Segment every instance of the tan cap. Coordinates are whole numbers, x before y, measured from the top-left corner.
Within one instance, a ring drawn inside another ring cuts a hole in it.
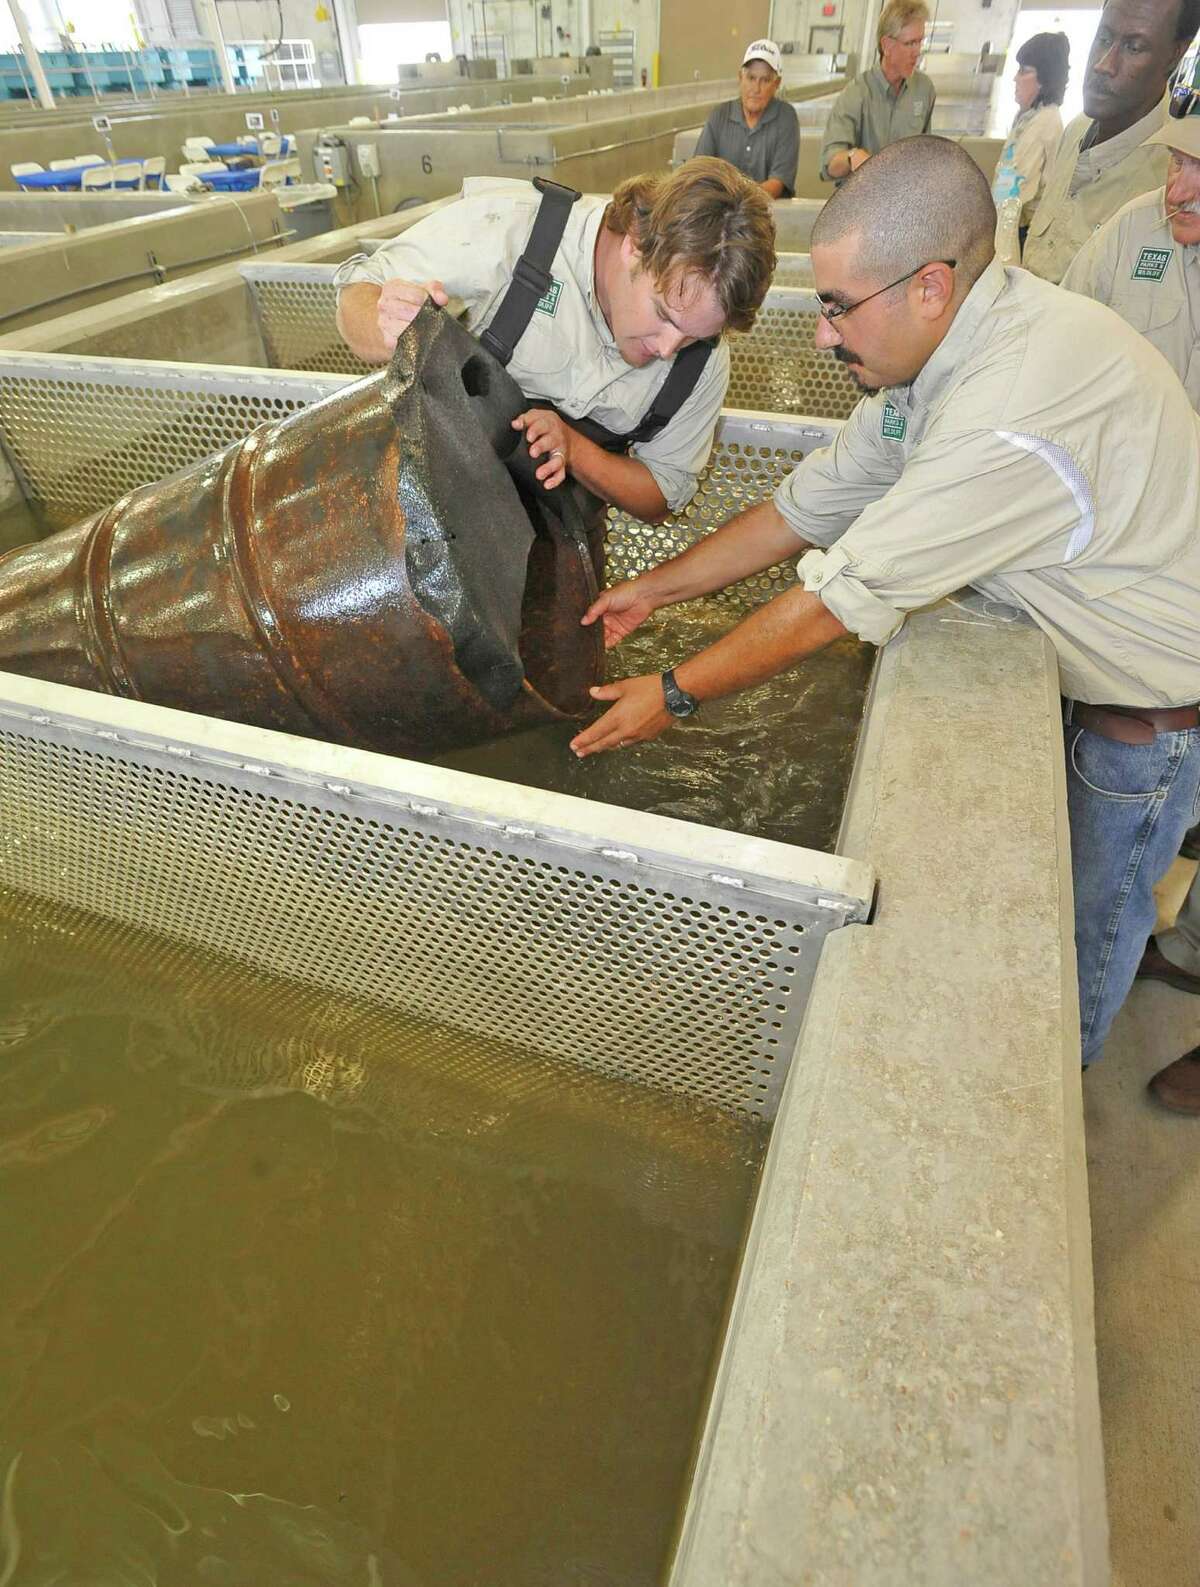
[[[1146,145],[1161,144],[1200,160],[1200,115],[1194,111],[1185,117],[1177,119],[1168,117],[1159,131],[1144,140]]]

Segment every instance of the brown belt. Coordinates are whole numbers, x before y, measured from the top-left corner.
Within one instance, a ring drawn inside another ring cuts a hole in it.
[[[1071,720],[1075,724],[1107,738],[1128,744],[1149,744],[1160,733],[1189,730],[1200,725],[1200,706],[1194,704],[1162,709],[1088,704],[1076,701],[1073,705]]]

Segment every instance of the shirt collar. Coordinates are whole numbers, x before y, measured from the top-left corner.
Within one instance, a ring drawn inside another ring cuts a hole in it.
[[[1168,101],[1165,95],[1163,99],[1145,116],[1124,131],[1094,147],[1083,148],[1096,122],[1089,121],[1084,131],[1080,148],[1079,159],[1090,163],[1098,174],[1123,160],[1152,135],[1159,130],[1166,118]]]
[[[774,119],[779,107],[779,101],[777,97],[770,102],[760,118],[755,128],[750,128],[745,120],[740,98],[730,102],[732,118],[749,132],[756,131]]]
[[[911,391],[913,401],[927,407],[936,400],[973,343],[978,329],[1008,283],[1005,268],[994,258],[973,285],[958,310],[951,328],[912,384]]]
[[[599,204],[584,217],[578,232],[578,250],[573,260],[577,279],[584,284],[584,295],[591,318],[605,346],[611,349],[616,347],[615,339],[606,321],[597,296],[595,278],[595,260],[596,244],[607,206],[605,202]]]
[[[875,79],[877,86],[881,88],[883,92],[898,99],[908,90],[912,78],[901,79],[899,87],[893,90],[882,70],[881,65],[877,65],[867,74]]]

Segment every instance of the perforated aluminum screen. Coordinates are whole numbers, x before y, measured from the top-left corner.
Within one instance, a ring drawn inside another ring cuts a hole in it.
[[[799,414],[816,418],[845,418],[862,395],[831,353],[815,348],[816,301],[811,291],[797,290],[806,283],[775,282],[750,333],[730,335],[731,381],[725,402],[731,407],[770,413]],[[247,262],[238,267],[254,296],[262,335],[272,364],[281,368],[361,375],[368,369],[345,347],[335,325],[336,299],[333,287],[334,266]]]
[[[274,368],[361,376],[374,370],[348,349],[336,326],[335,266],[292,264],[277,266],[258,264],[242,272],[252,291],[260,329],[269,361]]]
[[[638,521],[614,508],[609,511],[606,546],[607,578],[610,583],[642,573],[684,550],[741,511],[767,498],[807,454],[830,443],[838,426],[808,423],[771,415],[725,412],[721,417],[711,458],[693,499],[682,512],[654,525]],[[712,597],[740,610],[750,607],[796,582],[795,564],[788,561],[729,587]]]
[[[769,291],[750,334],[730,336],[731,378],[726,400],[728,406],[774,413],[845,419],[863,395],[830,351],[818,350],[814,340],[818,307],[813,292],[775,285]]]
[[[777,256],[777,267],[771,283],[774,288],[795,288],[811,290],[814,284],[811,260],[811,255],[807,253],[788,253],[780,252]]]
[[[133,488],[165,477],[244,437],[258,424],[283,417],[337,388],[345,380],[322,376],[299,377],[272,371],[47,354],[33,355],[0,353],[0,439],[26,490],[53,526],[64,527],[111,504]]]
[[[872,878],[858,863],[558,796],[0,674],[0,884],[216,951],[307,985],[329,988],[607,1073],[768,1117],[773,1116],[822,940],[829,931],[867,914]]]

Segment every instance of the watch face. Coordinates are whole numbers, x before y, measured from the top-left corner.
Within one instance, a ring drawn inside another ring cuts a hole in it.
[[[673,716],[681,718],[690,716],[698,710],[699,703],[694,696],[681,689],[675,680],[672,672],[667,671],[662,678],[665,706]]]

